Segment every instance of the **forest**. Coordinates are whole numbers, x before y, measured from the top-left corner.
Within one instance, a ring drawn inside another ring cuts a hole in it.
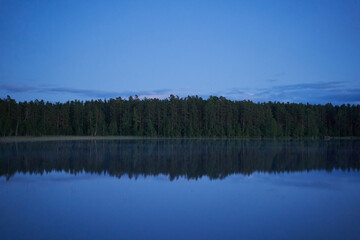
[[[54,103],[41,100],[18,102],[9,96],[4,99],[0,99],[0,136],[34,136],[57,135],[98,136],[136,136],[159,137],[259,137],[264,138],[287,137],[297,138],[308,137],[333,137],[360,136],[360,105],[335,105],[329,104],[321,105],[274,102],[255,103],[251,101],[234,101],[221,97],[211,96],[206,99],[196,96],[191,96],[180,98],[171,94],[167,99],[140,99],[136,96],[125,99],[120,97],[102,100],[58,102]]]

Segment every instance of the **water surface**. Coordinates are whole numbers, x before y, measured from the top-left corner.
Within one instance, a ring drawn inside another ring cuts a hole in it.
[[[360,142],[355,140],[315,141],[233,140],[180,140],[157,139],[149,140],[54,141],[40,142],[1,143],[0,148],[0,239],[202,239],[360,239]]]

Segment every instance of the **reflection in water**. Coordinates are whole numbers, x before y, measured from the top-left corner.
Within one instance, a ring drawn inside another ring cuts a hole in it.
[[[256,171],[274,173],[299,171],[322,170],[332,171],[333,169],[350,170],[360,170],[360,141],[352,140],[319,141],[261,140],[215,140],[193,139],[145,139],[143,140],[59,141],[44,142],[12,143],[0,144],[0,176],[4,176],[8,179],[18,172],[36,174],[54,171],[64,171],[74,174],[82,172],[100,174],[105,173],[119,178],[126,173],[130,177],[165,174],[172,180],[181,176],[191,179],[196,179],[206,175],[211,179],[224,178],[230,174],[244,174],[249,175]]]

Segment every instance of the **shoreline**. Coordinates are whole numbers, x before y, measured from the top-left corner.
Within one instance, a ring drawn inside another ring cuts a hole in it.
[[[72,141],[91,140],[122,140],[141,139],[145,139],[144,137],[128,136],[16,136],[17,137],[13,136],[9,137],[0,137],[0,143],[22,142],[26,142],[57,141]]]
[[[238,137],[233,138],[221,137],[157,137],[135,136],[10,136],[8,137],[0,137],[0,143],[25,142],[35,142],[58,141],[79,141],[84,140],[82,141],[95,140],[140,140],[163,139],[163,140],[170,139],[182,139],[186,140],[188,139],[211,140],[321,140],[325,141],[332,140],[359,140],[359,137],[313,137],[315,138],[309,137],[300,138],[284,137],[267,138],[255,137],[242,137],[244,138]]]

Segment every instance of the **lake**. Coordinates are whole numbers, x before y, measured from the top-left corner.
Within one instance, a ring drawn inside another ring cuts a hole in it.
[[[360,140],[252,140],[200,139],[132,139],[126,140],[98,140],[0,143],[0,239],[360,239]]]

